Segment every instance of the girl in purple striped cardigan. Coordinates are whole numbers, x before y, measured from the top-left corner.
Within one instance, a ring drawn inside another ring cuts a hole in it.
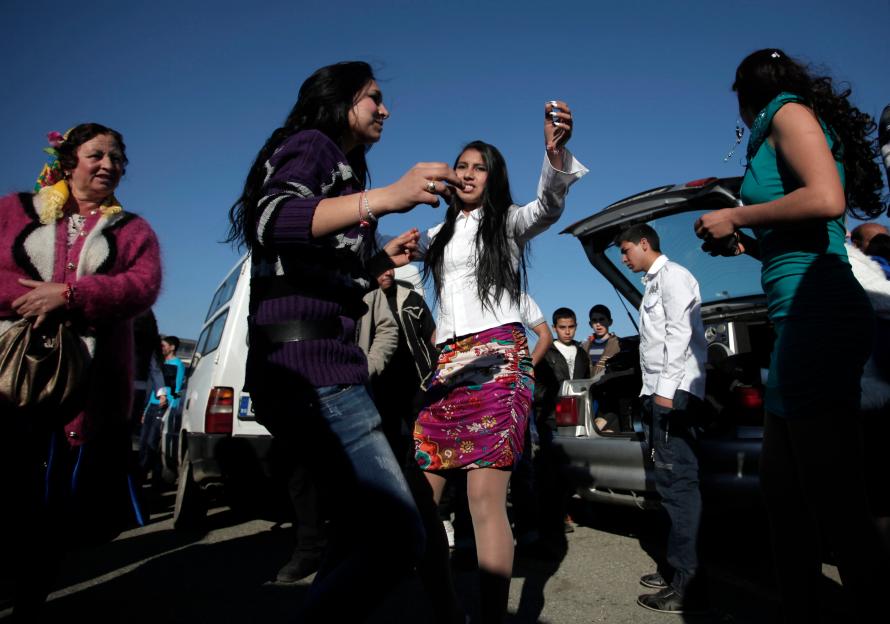
[[[419,233],[414,229],[394,238],[377,252],[374,241],[377,220],[387,213],[408,211],[420,204],[438,205],[440,196],[450,197],[450,185],[463,186],[449,166],[443,163],[419,163],[391,186],[368,190],[365,149],[379,140],[389,114],[370,67],[364,62],[348,62],[320,68],[302,84],[296,104],[281,127],[271,134],[251,167],[241,196],[230,211],[230,240],[247,246],[252,256],[249,351],[245,384],[253,398],[257,418],[276,436],[294,444],[319,486],[324,507],[333,524],[331,545],[301,610],[301,621],[362,621],[386,595],[399,575],[409,572],[424,552],[425,532],[400,467],[380,429],[380,417],[366,389],[367,365],[364,355],[355,342],[355,323],[366,311],[362,295],[376,285],[376,276],[391,267],[404,265],[414,257]]]

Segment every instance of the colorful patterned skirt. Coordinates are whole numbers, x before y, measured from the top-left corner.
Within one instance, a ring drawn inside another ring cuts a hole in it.
[[[534,387],[531,359],[523,326],[514,322],[453,340],[441,350],[437,368],[429,385],[428,404],[419,413],[414,430],[416,460],[423,470],[436,471],[452,469],[512,468],[520,458]]]

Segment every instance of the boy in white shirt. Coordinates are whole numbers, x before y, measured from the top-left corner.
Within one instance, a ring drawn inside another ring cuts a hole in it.
[[[701,302],[698,282],[687,269],[671,261],[661,253],[658,235],[649,225],[639,224],[624,231],[615,239],[621,250],[621,261],[632,271],[644,273],[645,291],[640,308],[640,356],[644,415],[651,416],[648,434],[651,456],[655,465],[655,484],[670,521],[666,558],[671,569],[668,574],[652,573],[640,578],[641,584],[660,591],[638,597],[638,604],[648,609],[668,613],[691,613],[703,609],[705,599],[699,583],[695,583],[698,564],[697,543],[701,512],[696,432],[692,416],[704,395],[705,379],[706,343],[700,310]]]

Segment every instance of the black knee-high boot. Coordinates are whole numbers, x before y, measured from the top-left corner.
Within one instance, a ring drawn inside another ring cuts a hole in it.
[[[480,568],[479,573],[480,604],[481,620],[482,624],[504,624],[506,617],[510,583],[510,578]]]
[[[419,468],[409,467],[403,470],[421,517],[427,537],[425,551],[417,566],[417,572],[432,604],[435,621],[440,624],[465,624],[465,614],[459,605],[450,568],[448,542],[433,496],[432,490]]]

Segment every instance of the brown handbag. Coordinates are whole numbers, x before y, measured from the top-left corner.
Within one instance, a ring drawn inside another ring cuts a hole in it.
[[[19,409],[36,410],[40,411],[79,408],[81,400],[85,396],[90,356],[85,346],[74,330],[62,323],[56,326],[33,328],[29,320],[21,319],[12,325],[0,338],[0,401]]]

